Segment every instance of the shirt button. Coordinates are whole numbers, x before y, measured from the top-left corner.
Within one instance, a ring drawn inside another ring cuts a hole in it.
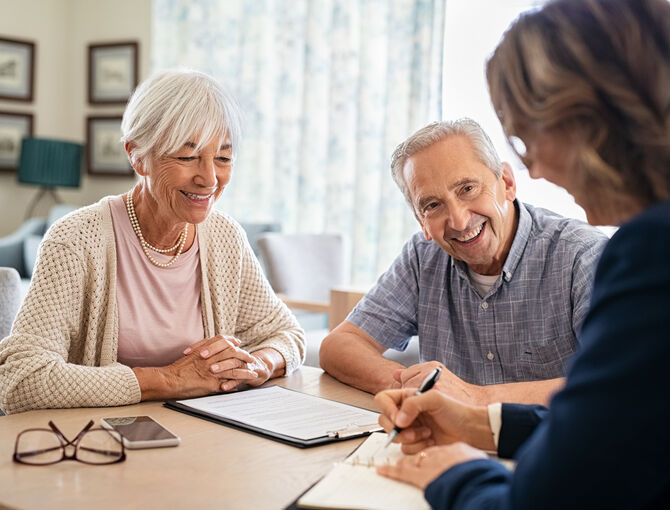
[[[487,357],[488,360],[492,361],[494,358],[495,357],[493,353],[492,352],[488,352]]]
[[[488,308],[488,304],[485,300],[481,305],[482,309],[486,310]]]
[[[506,271],[505,276],[506,281],[509,281],[511,278],[511,273]]]

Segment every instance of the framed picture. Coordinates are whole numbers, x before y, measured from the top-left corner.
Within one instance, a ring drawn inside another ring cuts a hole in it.
[[[103,175],[128,177],[134,175],[134,171],[130,165],[121,140],[121,116],[88,116],[87,121],[87,143],[86,152],[88,173],[94,175]]]
[[[88,94],[90,104],[123,104],[127,101],[138,82],[138,42],[121,42],[119,43],[95,44],[89,46]]]
[[[22,138],[33,134],[33,114],[23,113],[4,112],[0,111],[0,170],[9,171],[13,171],[17,169],[19,160]]]
[[[0,99],[23,101],[29,102],[33,100],[35,56],[35,45],[33,42],[0,38]]]

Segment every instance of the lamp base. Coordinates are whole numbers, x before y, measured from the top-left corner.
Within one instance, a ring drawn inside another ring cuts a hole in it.
[[[55,188],[51,187],[40,187],[39,191],[35,196],[30,202],[27,211],[25,219],[31,218],[35,208],[44,195],[50,195],[53,199],[56,204],[62,204],[63,202],[56,192]]]

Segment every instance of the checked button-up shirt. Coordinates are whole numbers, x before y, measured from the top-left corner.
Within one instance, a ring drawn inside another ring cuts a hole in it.
[[[578,334],[588,308],[596,264],[608,238],[600,231],[580,221],[562,217],[550,211],[515,201],[519,219],[517,231],[501,274],[487,293],[481,296],[471,281],[467,266],[461,261],[455,260],[435,243],[426,240],[420,231],[406,243],[400,255],[346,319],[388,348],[404,350],[412,336],[418,335],[421,361],[437,360],[468,383],[485,385],[556,378],[565,375],[566,363],[578,346]]]

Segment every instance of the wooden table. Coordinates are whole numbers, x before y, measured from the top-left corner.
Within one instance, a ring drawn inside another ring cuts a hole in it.
[[[363,439],[355,439],[307,449],[301,449],[164,408],[161,402],[148,402],[125,407],[41,410],[0,417],[0,509],[58,509],[62,508],[115,509],[141,508],[150,510],[207,508],[255,510],[284,508],[360,444]],[[47,427],[48,420],[53,420],[67,437],[73,437],[92,418],[99,427],[99,418],[149,414],[182,438],[178,447],[137,450],[127,450],[127,459],[121,463],[104,466],[91,466],[68,460],[51,466],[25,466],[12,461],[15,437],[21,430],[32,427]],[[271,383],[373,410],[372,396],[338,382],[317,368],[305,367],[288,377],[275,379]]]

